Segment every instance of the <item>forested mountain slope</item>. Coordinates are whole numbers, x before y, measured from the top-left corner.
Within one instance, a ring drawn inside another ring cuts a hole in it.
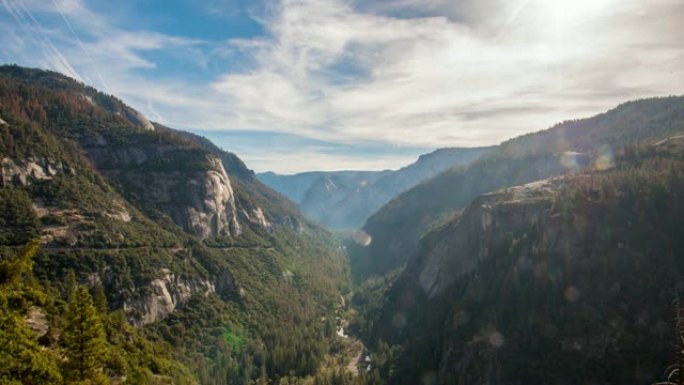
[[[595,164],[571,174],[485,194],[474,200],[461,214],[425,235],[416,256],[387,291],[387,298],[372,312],[376,317],[357,324],[370,341],[383,340],[393,346],[394,358],[382,369],[393,384],[433,383],[438,384],[522,384],[657,383],[674,359],[673,302],[681,293],[684,270],[684,207],[681,200],[684,189],[684,141],[680,136],[659,142],[617,149],[610,164]]]
[[[431,228],[453,216],[480,194],[502,188],[526,183],[556,175],[568,173],[591,163],[610,164],[615,154],[622,146],[643,141],[656,141],[684,132],[684,97],[668,97],[628,102],[607,112],[588,119],[564,122],[547,130],[522,136],[503,143],[491,152],[466,167],[455,167],[403,193],[384,206],[365,222],[364,230],[371,236],[372,242],[369,247],[353,248],[352,253],[352,266],[357,277],[384,274],[406,263],[416,252],[420,238]]]
[[[36,346],[53,350],[58,357],[61,349],[60,331],[67,325],[64,305],[77,284],[82,284],[107,304],[101,313],[111,351],[117,351],[117,361],[102,363],[111,381],[127,377],[127,383],[164,383],[241,384],[258,378],[276,380],[281,377],[314,375],[323,363],[334,334],[333,315],[341,290],[347,285],[343,253],[329,233],[303,219],[294,205],[261,183],[235,155],[220,150],[205,139],[152,123],[119,100],[56,73],[5,65],[0,68],[0,208],[0,253],[2,261],[12,261],[31,239],[41,239],[32,270],[47,298],[35,304],[51,333]],[[125,319],[142,329],[128,333]],[[12,307],[17,314],[25,317],[28,307]],[[73,283],[69,284],[70,271],[75,273]]]

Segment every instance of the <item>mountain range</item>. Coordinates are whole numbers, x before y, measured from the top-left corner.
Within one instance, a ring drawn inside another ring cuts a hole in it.
[[[308,172],[291,175],[281,175],[270,172],[257,174],[257,178],[265,184],[281,193],[300,206],[303,215],[328,227],[338,229],[357,229],[377,210],[397,195],[454,166],[466,165],[490,151],[490,146],[480,148],[445,148],[420,156],[417,161],[398,170],[368,171]]]
[[[0,65],[0,363],[0,384],[235,384],[323,385],[440,384],[579,384],[656,383],[676,358],[672,343],[684,337],[673,321],[682,322],[679,298],[684,280],[684,96],[629,101],[595,117],[569,121],[486,148],[445,148],[420,157],[415,163],[396,171],[311,172],[294,175],[255,174],[236,155],[219,148],[205,138],[152,122],[119,99],[55,72]],[[86,354],[73,342],[79,330],[88,332]],[[323,225],[336,229],[359,229],[347,240],[347,232],[330,233]]]

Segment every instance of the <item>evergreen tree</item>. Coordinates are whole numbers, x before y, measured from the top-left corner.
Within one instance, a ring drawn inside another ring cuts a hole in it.
[[[37,336],[26,324],[23,319],[5,308],[0,308],[0,363],[0,384],[56,384],[61,382],[61,377],[56,364],[56,359],[52,353],[41,348],[37,341]]]
[[[77,279],[75,273],[73,269],[69,269],[65,281],[65,285],[63,288],[63,298],[68,301],[76,288],[78,284]]]
[[[99,283],[93,288],[93,302],[96,309],[100,315],[106,315],[108,311],[108,307],[107,300],[103,285]]]
[[[64,377],[70,380],[94,384],[106,383],[106,378],[102,371],[107,355],[107,343],[104,329],[92,299],[85,286],[79,285],[72,293],[65,318],[65,324],[61,339],[65,348],[67,361],[65,365]]]
[[[38,342],[37,335],[28,327],[23,318],[29,306],[42,304],[45,295],[35,283],[32,276],[33,257],[39,246],[39,241],[33,241],[17,257],[7,259],[0,263],[0,384],[56,384],[62,381],[56,362],[56,357],[49,351],[42,349]]]

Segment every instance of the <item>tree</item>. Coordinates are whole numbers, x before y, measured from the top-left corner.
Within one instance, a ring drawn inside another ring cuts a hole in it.
[[[65,317],[65,323],[61,338],[66,354],[67,361],[65,365],[64,377],[69,380],[95,384],[107,383],[102,369],[107,357],[107,343],[103,326],[88,290],[83,285],[78,285],[72,293]]]
[[[37,341],[37,336],[26,324],[22,318],[5,308],[0,308],[0,363],[0,384],[57,384],[61,382],[61,377],[57,367],[55,356],[50,352],[41,348]]]
[[[56,384],[61,382],[61,377],[57,368],[56,357],[49,351],[44,349],[39,345],[37,336],[24,322],[23,317],[30,306],[41,305],[44,300],[45,295],[32,278],[33,257],[39,246],[39,241],[33,241],[17,257],[4,260],[0,264],[0,364],[0,384]]]
[[[108,307],[107,300],[103,285],[99,283],[93,288],[93,299],[94,305],[99,314],[103,315],[107,315]]]

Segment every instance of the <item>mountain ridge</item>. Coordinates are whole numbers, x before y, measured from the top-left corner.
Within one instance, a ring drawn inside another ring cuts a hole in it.
[[[624,103],[609,111],[591,118],[564,122],[546,130],[520,136],[503,143],[489,154],[475,161],[467,167],[452,168],[399,195],[382,207],[369,218],[362,229],[374,240],[369,247],[358,248],[352,245],[352,267],[359,276],[381,275],[403,265],[416,253],[420,239],[430,228],[454,215],[482,193],[567,173],[592,163],[604,163],[608,166],[616,151],[622,146],[645,140],[658,141],[684,131],[684,97],[653,98]]]
[[[320,322],[321,316],[331,319],[346,281],[344,258],[337,243],[327,231],[302,217],[294,204],[261,183],[239,158],[218,148],[205,139],[149,122],[120,101],[57,73],[4,65],[0,70],[0,132],[0,207],[0,261],[17,253],[29,240],[40,238],[43,244],[35,256],[34,274],[56,304],[42,307],[55,334],[38,346],[58,353],[60,320],[63,316],[62,305],[68,298],[69,272],[93,293],[101,288],[108,306],[101,317],[106,321],[108,345],[118,352],[119,362],[101,364],[113,379],[135,374],[133,383],[169,383],[172,375],[181,383],[223,384],[255,381],[260,376],[276,379],[294,374],[303,377],[316,374],[326,358],[328,344],[335,340],[334,327]],[[155,345],[168,362],[154,361],[150,353],[140,362],[141,353],[120,335],[127,332],[126,320],[141,328],[139,344]],[[184,364],[191,369],[172,372]]]
[[[434,374],[434,383],[448,384],[493,383],[531,384],[569,381],[573,383],[618,383],[635,378],[642,382],[656,382],[671,359],[671,301],[681,293],[682,262],[679,256],[682,248],[680,191],[683,185],[684,143],[679,136],[667,140],[628,146],[618,152],[609,168],[585,167],[575,173],[483,194],[468,205],[464,212],[423,237],[418,253],[389,287],[385,302],[376,310],[370,334],[398,347],[390,383],[416,383],[427,370]]]
[[[372,213],[395,196],[450,167],[467,164],[490,151],[491,147],[456,148],[438,149],[430,153],[420,155],[416,161],[397,170],[365,171],[307,172],[290,175],[280,175],[270,172],[256,175],[262,182],[279,191],[301,206],[302,213],[310,218],[331,228],[350,229],[360,227]]]

